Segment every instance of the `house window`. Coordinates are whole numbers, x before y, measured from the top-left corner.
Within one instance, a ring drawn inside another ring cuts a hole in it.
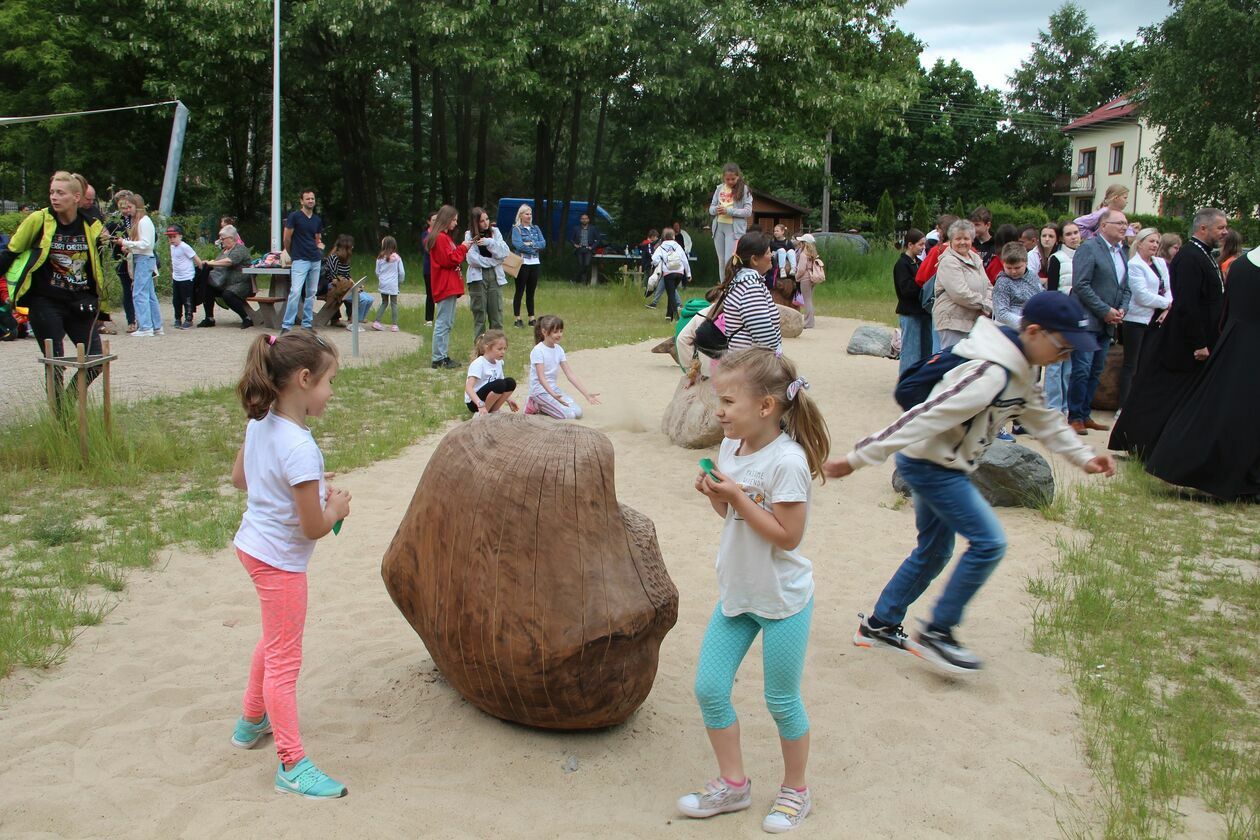
[[[1091,210],[1091,202],[1090,198],[1076,198],[1076,212],[1078,216],[1090,214]]]
[[[1109,167],[1109,175],[1115,175],[1121,174],[1123,166],[1123,159],[1124,143],[1111,144],[1110,150]]]
[[[1080,151],[1080,159],[1076,174],[1079,179],[1093,175],[1095,171],[1095,167],[1096,149],[1085,149]]]

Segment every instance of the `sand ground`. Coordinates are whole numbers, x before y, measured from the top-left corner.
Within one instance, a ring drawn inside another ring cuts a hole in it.
[[[754,645],[735,685],[746,763],[754,784],[754,808],[708,821],[689,821],[674,812],[674,799],[713,774],[714,766],[691,688],[701,635],[716,599],[713,559],[722,523],[691,485],[701,453],[673,448],[659,430],[659,419],[677,381],[677,369],[645,344],[572,354],[573,368],[606,399],[584,420],[615,443],[618,499],[653,518],[666,563],[680,593],[679,623],[663,642],[655,687],[643,706],[626,724],[601,732],[568,734],[534,731],[490,718],[463,701],[443,680],[421,642],[393,606],[380,580],[380,561],[438,438],[425,439],[399,457],[337,478],[354,496],[353,513],[339,537],[322,540],[310,567],[311,595],[300,696],[304,743],[312,758],[351,788],[346,800],[317,803],[272,793],[275,753],[270,737],[252,752],[228,744],[259,625],[256,595],[229,546],[209,556],[174,549],[153,569],[135,575],[124,598],[101,626],[85,630],[63,666],[45,673],[19,672],[0,685],[0,835],[30,837],[758,837],[781,772],[777,736],[761,697],[760,644]],[[1049,838],[1097,793],[1082,756],[1079,711],[1058,661],[1031,652],[1028,577],[1053,562],[1056,529],[1033,511],[1001,509],[1011,551],[969,610],[959,635],[987,658],[987,670],[969,679],[947,678],[916,659],[860,650],[850,644],[858,610],[867,610],[914,540],[913,512],[890,491],[891,464],[815,488],[811,523],[803,548],[816,567],[816,607],[803,691],[812,726],[811,780],[816,809],[801,830],[801,837]],[[895,361],[844,355],[855,321],[822,318],[817,329],[786,344],[827,413],[837,451],[894,417]],[[925,616],[940,583],[910,613]],[[180,334],[164,342],[175,348],[198,338]],[[407,338],[379,333],[366,346]]]

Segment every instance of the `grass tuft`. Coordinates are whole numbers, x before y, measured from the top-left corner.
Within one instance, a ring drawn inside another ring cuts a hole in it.
[[[1103,837],[1165,838],[1183,832],[1187,803],[1198,802],[1220,817],[1227,838],[1260,837],[1260,526],[1253,506],[1219,504],[1187,498],[1146,474],[1137,462],[1125,462],[1113,482],[1077,485],[1065,510],[1065,520],[1085,535],[1077,541],[1062,541],[1055,570],[1028,583],[1034,598],[1034,649],[1064,658],[1085,711],[1086,755],[1103,788]]]

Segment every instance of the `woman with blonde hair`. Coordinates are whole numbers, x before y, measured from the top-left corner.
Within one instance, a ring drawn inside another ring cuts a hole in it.
[[[1170,263],[1180,249],[1183,243],[1182,237],[1175,233],[1163,233],[1160,238],[1160,243],[1158,256],[1163,259],[1166,263]]]
[[[98,242],[102,228],[101,222],[83,217],[79,207],[82,185],[67,172],[58,170],[51,178],[49,188],[49,208],[32,212],[20,224],[7,245],[0,253],[0,277],[8,275],[12,284],[9,290],[11,306],[27,308],[30,326],[42,349],[45,340],[52,340],[54,356],[66,355],[65,338],[69,338],[71,346],[82,344],[91,353],[100,353],[100,340],[96,328],[102,282],[102,267]]]
[[[795,278],[799,286],[803,302],[802,311],[805,329],[809,329],[815,326],[815,311],[813,301],[814,287],[825,281],[825,271],[824,262],[820,258],[815,239],[812,234],[802,234],[797,239]]]
[[[521,329],[524,325],[521,316],[521,304],[524,297],[530,326],[535,326],[535,294],[540,274],[540,252],[546,248],[546,241],[541,228],[533,224],[533,210],[529,204],[522,204],[518,209],[512,230],[511,241],[512,249],[523,259],[517,275],[513,297],[514,326]]]
[[[1129,393],[1133,377],[1138,365],[1144,339],[1149,328],[1172,303],[1168,264],[1158,255],[1161,239],[1160,232],[1150,226],[1139,231],[1131,247],[1128,268],[1128,281],[1132,295],[1130,305],[1121,324],[1124,358],[1119,383],[1119,403],[1122,409]]]
[[[156,236],[154,224],[147,212],[145,202],[139,194],[132,192],[119,202],[120,207],[125,203],[131,207],[131,226],[126,237],[116,236],[114,242],[126,249],[130,259],[133,301],[139,329],[130,334],[134,337],[150,337],[164,335],[160,308],[154,286],[157,263],[154,249]]]

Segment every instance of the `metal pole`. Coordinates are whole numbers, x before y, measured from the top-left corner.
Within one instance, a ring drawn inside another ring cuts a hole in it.
[[[171,215],[173,208],[173,199],[177,183],[185,137],[189,111],[183,103],[177,101],[163,182],[161,190],[158,211],[160,217],[165,218]]]
[[[351,300],[351,318],[350,329],[352,337],[352,357],[359,357],[359,324],[360,314],[359,293],[365,278],[363,278],[353,284],[350,290]]]
[[[822,197],[823,204],[822,211],[822,229],[825,233],[830,231],[830,203],[831,181],[831,150],[833,134],[832,129],[828,129],[826,139],[826,146],[824,162],[824,181]]]
[[[281,251],[280,136],[280,0],[273,0],[273,77],[272,132],[271,187],[271,251]]]

